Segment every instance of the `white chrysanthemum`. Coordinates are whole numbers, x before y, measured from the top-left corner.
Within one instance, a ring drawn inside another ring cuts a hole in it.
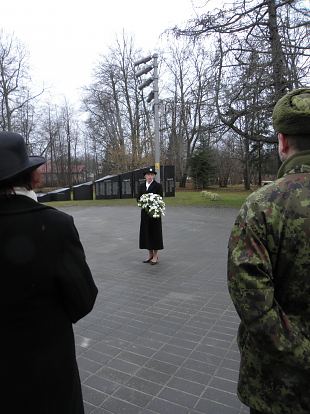
[[[138,201],[138,206],[145,210],[151,217],[155,218],[159,218],[163,215],[165,215],[165,203],[160,195],[152,193],[147,193],[142,195]]]

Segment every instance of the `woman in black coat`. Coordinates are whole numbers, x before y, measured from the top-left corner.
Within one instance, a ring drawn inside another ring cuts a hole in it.
[[[72,217],[53,208],[38,203],[32,189],[38,179],[38,166],[45,161],[40,157],[28,157],[23,139],[20,135],[12,133],[0,133],[0,215],[1,311],[1,330],[2,334],[0,360],[3,383],[1,390],[1,404],[3,412],[15,414],[25,413],[40,414],[83,414],[84,412],[79,374],[76,359],[74,337],[72,324],[90,312],[93,307],[97,293],[97,289],[86,261],[84,252]]]
[[[140,224],[139,245],[139,249],[147,249],[149,252],[149,256],[144,262],[153,265],[158,264],[158,250],[163,249],[162,224],[161,218],[153,218],[143,209],[141,209],[141,220]],[[144,172],[144,176],[146,180],[143,184],[140,185],[137,200],[139,200],[142,195],[146,193],[153,193],[158,195],[163,196],[163,192],[162,185],[155,181],[156,172],[153,168],[149,168]]]

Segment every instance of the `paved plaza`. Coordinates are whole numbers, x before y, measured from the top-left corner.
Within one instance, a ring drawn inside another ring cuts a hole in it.
[[[148,252],[138,249],[138,236],[140,213],[137,207],[97,207],[70,207],[61,209],[73,216],[86,252],[88,262],[100,291],[94,310],[74,326],[78,360],[85,404],[85,413],[90,414],[234,414],[248,413],[248,409],[240,403],[236,396],[239,361],[236,339],[238,318],[228,295],[226,280],[227,241],[237,210],[222,208],[202,208],[168,207],[166,215],[163,219],[164,250],[160,253],[159,264],[155,266],[142,263]]]

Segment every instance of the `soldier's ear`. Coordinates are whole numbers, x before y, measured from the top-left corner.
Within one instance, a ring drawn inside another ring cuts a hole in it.
[[[279,148],[278,146],[279,155],[281,159],[286,157],[288,155],[290,148],[288,140],[284,133],[278,133],[278,140]]]

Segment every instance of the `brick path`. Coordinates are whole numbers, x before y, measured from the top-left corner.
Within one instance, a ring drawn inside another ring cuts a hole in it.
[[[138,249],[139,210],[133,207],[70,207],[63,210],[74,216],[86,253],[88,261],[99,289],[99,294],[94,310],[75,326],[77,354],[82,383],[86,414],[235,414],[248,413],[248,409],[241,404],[236,396],[236,385],[238,376],[239,356],[235,340],[238,320],[227,291],[226,272],[227,239],[237,210],[220,208],[168,208],[163,223],[164,242],[165,248],[160,255],[160,263],[155,266],[141,263],[147,252]]]

